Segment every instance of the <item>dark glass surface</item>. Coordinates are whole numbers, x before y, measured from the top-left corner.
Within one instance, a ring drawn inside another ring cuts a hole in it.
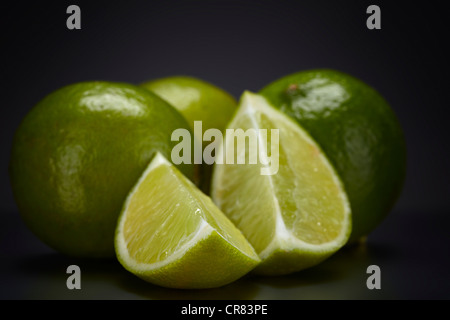
[[[447,231],[447,227],[450,223],[450,217],[446,213],[404,212],[393,212],[377,230],[372,233],[365,243],[343,249],[323,263],[313,268],[286,276],[270,277],[254,276],[248,275],[235,282],[221,288],[202,290],[181,290],[164,288],[147,283],[128,272],[115,260],[103,261],[86,260],[67,257],[53,251],[39,241],[25,226],[16,212],[4,213],[5,220],[1,225],[0,264],[0,299],[284,299],[450,299],[450,236]],[[67,277],[66,268],[73,263],[81,268],[81,290],[69,290],[66,286]],[[366,285],[369,274],[366,274],[368,265],[378,265],[381,271],[381,290],[369,290]]]

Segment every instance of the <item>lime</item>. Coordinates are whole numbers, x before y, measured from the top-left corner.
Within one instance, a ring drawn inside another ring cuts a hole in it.
[[[256,149],[250,147],[250,142],[236,146],[235,139],[228,129],[224,143],[217,156],[219,160],[233,148],[237,149],[234,154],[243,159],[251,158],[250,150],[257,150],[262,159],[251,165],[250,160],[232,163],[225,159],[223,164],[215,164],[212,183],[212,198],[218,206],[235,224],[243,233],[258,253],[263,262],[255,269],[256,273],[271,275],[291,273],[316,265],[334,253],[346,243],[351,230],[351,220],[349,204],[343,187],[332,166],[314,140],[294,121],[268,104],[267,100],[259,95],[246,92],[241,99],[239,109],[229,125],[229,129],[241,129],[247,133],[252,128],[257,135],[257,141],[264,141],[268,143],[260,143]],[[261,168],[270,168],[278,159],[278,166],[269,174],[262,174]],[[278,141],[273,137],[278,132]]]
[[[197,78],[185,76],[174,76],[151,80],[140,85],[151,91],[170,103],[185,117],[192,129],[194,129],[194,121],[202,121],[202,127],[203,131],[213,128],[223,131],[231,118],[237,106],[236,100],[228,93],[222,89],[212,84]],[[198,137],[201,142],[203,137]]]
[[[15,134],[10,162],[10,177],[15,198],[22,217],[31,230],[43,241],[58,251],[71,255],[86,257],[114,257],[114,233],[116,222],[126,196],[146,167],[157,150],[168,157],[175,142],[171,142],[171,132],[178,128],[190,129],[184,118],[171,106],[155,95],[142,88],[128,84],[104,82],[84,82],[67,86],[48,95],[31,110],[20,125]],[[179,168],[188,176],[193,177],[193,166],[184,165]]]
[[[277,108],[293,118],[306,129],[319,144],[336,169],[343,182],[351,204],[353,224],[351,242],[369,234],[383,219],[392,208],[401,191],[406,171],[406,147],[401,127],[393,111],[383,97],[373,88],[361,81],[347,74],[333,70],[311,70],[292,74],[275,81],[262,89],[261,93]]]
[[[212,84],[197,78],[185,76],[173,76],[147,81],[141,85],[163,98],[180,111],[187,120],[193,131],[194,129],[194,121],[202,121],[202,131],[199,136],[195,131],[197,141],[203,142],[201,134],[208,129],[216,129],[223,131],[237,108],[237,102],[231,95],[222,89]],[[209,194],[212,166],[204,163],[199,171],[200,177],[198,177],[200,187],[205,193]],[[211,142],[207,141],[203,143],[203,148]]]
[[[126,269],[144,280],[164,287],[183,288],[208,288],[222,286],[238,279],[255,267],[259,262],[258,256],[242,234],[213,203],[210,198],[203,193],[160,154],[158,153],[143,174],[128,196],[118,222],[115,240],[117,258]]]

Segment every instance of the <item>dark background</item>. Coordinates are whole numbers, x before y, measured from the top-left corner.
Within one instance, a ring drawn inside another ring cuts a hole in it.
[[[449,202],[448,117],[448,56],[445,12],[438,1],[415,5],[410,2],[362,1],[114,1],[40,1],[33,4],[1,4],[1,95],[2,99],[0,177],[1,213],[0,234],[1,279],[0,299],[52,298],[252,298],[285,299],[307,298],[356,299],[360,298],[431,299],[450,299],[450,267]],[[389,101],[404,128],[408,150],[407,176],[403,192],[391,214],[370,237],[366,247],[345,250],[316,269],[286,277],[265,279],[246,278],[232,285],[203,294],[196,291],[173,291],[144,284],[127,274],[116,263],[77,261],[86,276],[86,288],[75,294],[65,288],[65,268],[74,261],[53,252],[28,231],[20,220],[10,187],[7,169],[13,134],[23,117],[45,95],[67,84],[89,80],[105,80],[138,83],[154,78],[179,74],[195,76],[211,82],[228,91],[238,99],[243,90],[257,91],[270,82],[286,74],[312,68],[333,68],[352,74],[373,86]],[[381,266],[385,287],[376,293],[365,288],[365,269],[370,262]],[[371,3],[381,7],[381,30],[367,30],[366,25],[366,9]],[[66,9],[72,3],[81,7],[81,30],[67,30],[66,25]],[[55,286],[54,290],[43,294],[40,287]],[[341,270],[338,277],[331,270]],[[120,284],[132,283],[131,288]],[[247,291],[252,294],[235,295]]]

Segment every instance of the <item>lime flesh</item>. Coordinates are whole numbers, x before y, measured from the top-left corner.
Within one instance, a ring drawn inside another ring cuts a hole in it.
[[[254,271],[258,273],[271,275],[289,273],[313,266],[327,258],[345,244],[351,231],[350,211],[346,193],[335,171],[318,146],[304,130],[288,117],[271,107],[262,96],[246,92],[242,97],[238,111],[229,125],[229,129],[275,129],[279,130],[279,144],[273,148],[277,140],[271,141],[271,135],[267,134],[267,150],[258,150],[260,154],[267,154],[274,157],[274,150],[279,149],[279,170],[271,175],[262,175],[260,169],[268,165],[269,159],[251,165],[248,160],[245,164],[215,164],[212,185],[212,198],[218,206],[235,224],[241,230],[260,256],[262,262]],[[218,154],[219,159],[236,143],[228,133],[223,147]],[[239,149],[235,152],[249,160],[249,147],[247,143],[244,148]],[[260,134],[259,141],[264,138]]]
[[[242,234],[214,204],[211,200],[199,190],[159,153],[154,159],[129,195],[118,223],[115,240],[117,257],[125,268],[148,282],[167,287],[182,288],[208,288],[221,286],[236,280],[254,268],[260,262],[257,254]]]

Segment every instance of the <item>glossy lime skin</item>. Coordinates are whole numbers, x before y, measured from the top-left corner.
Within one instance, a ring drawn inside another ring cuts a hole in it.
[[[343,182],[351,204],[353,229],[350,239],[351,242],[369,234],[384,218],[392,208],[400,193],[404,181],[406,169],[406,148],[402,129],[393,111],[383,97],[373,88],[352,76],[338,71],[325,69],[323,70],[312,70],[295,73],[277,80],[263,88],[260,93],[266,97],[273,105],[298,121],[320,145],[335,167]]]
[[[58,251],[72,256],[89,257],[114,257],[113,237],[117,219],[126,196],[154,155],[155,151],[159,151],[170,160],[171,148],[178,142],[171,142],[171,132],[178,128],[190,128],[184,118],[171,106],[155,95],[142,88],[128,84],[104,82],[84,82],[67,86],[48,95],[29,112],[18,128],[14,138],[9,170],[13,192],[21,215],[28,227],[43,241]],[[189,164],[178,167],[190,178],[193,174],[193,168]]]
[[[237,101],[230,94],[218,87],[212,84],[197,78],[185,76],[173,76],[152,80],[140,85],[153,92],[167,101],[181,112],[188,122],[192,129],[194,128],[194,121],[202,121],[203,131],[211,128],[215,128],[223,131],[237,108]]]

